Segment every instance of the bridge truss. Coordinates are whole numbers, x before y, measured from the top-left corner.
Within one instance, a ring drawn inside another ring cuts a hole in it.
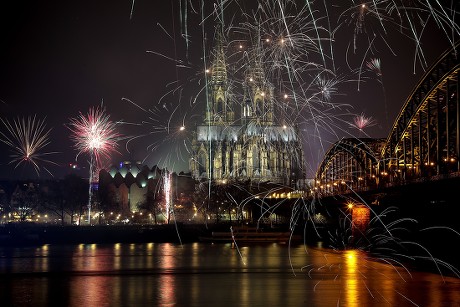
[[[351,138],[343,139],[335,143],[326,154],[317,171],[315,181],[315,189],[327,194],[343,193],[349,190],[366,190],[378,187],[402,184],[409,182],[442,178],[459,175],[460,165],[460,99],[459,95],[460,81],[459,75],[460,69],[460,54],[458,54],[460,44],[456,46],[442,55],[439,59],[425,74],[410,95],[403,106],[389,134],[387,139],[365,139]]]

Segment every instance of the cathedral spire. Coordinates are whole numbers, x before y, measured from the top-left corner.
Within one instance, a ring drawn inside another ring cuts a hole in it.
[[[251,71],[252,77],[256,83],[260,86],[264,86],[265,82],[265,73],[262,62],[263,58],[262,49],[260,45],[260,36],[259,39],[254,42],[253,41],[254,47],[251,53]]]
[[[260,42],[260,35],[253,43],[253,49],[249,52],[247,68],[245,75],[245,81],[243,87],[244,92],[242,116],[244,124],[253,121],[254,121],[264,125],[268,125],[270,126],[274,124],[273,104],[273,87],[270,82],[266,79],[263,61],[263,51]]]
[[[226,87],[227,81],[227,71],[225,54],[224,47],[224,38],[223,31],[221,27],[219,27],[216,32],[216,41],[214,51],[214,59],[212,63],[212,68],[211,81],[213,85],[225,85]]]
[[[215,39],[215,44],[213,52],[213,58],[211,66],[211,76],[209,84],[208,82],[209,94],[208,99],[209,105],[206,116],[206,123],[211,123],[221,125],[227,125],[233,122],[234,118],[233,108],[230,104],[230,100],[229,87],[227,73],[227,67],[224,44],[225,40],[222,26],[218,26],[216,30]]]

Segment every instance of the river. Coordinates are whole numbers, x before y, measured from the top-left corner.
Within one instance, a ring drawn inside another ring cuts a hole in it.
[[[182,245],[167,243],[147,243],[143,244],[103,244],[49,245],[22,247],[0,247],[0,306],[76,306],[80,307],[105,306],[333,306],[460,306],[460,279],[443,275],[418,271],[372,259],[362,252],[351,250],[337,252],[318,246],[271,244],[243,246],[224,244],[191,243]]]

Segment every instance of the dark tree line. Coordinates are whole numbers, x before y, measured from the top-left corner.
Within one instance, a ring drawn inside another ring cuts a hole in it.
[[[2,209],[2,214],[10,216],[10,220],[25,221],[33,218],[41,214],[46,214],[63,225],[76,223],[80,216],[88,200],[88,185],[87,181],[73,174],[71,174],[62,179],[30,182],[13,182],[8,184],[10,189],[2,189],[5,193],[1,193],[0,197]]]

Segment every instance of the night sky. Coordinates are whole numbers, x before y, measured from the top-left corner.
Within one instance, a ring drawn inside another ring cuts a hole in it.
[[[129,103],[128,99],[145,109],[160,110],[154,117],[165,120],[175,107],[180,104],[177,114],[187,114],[187,129],[202,119],[196,115],[205,110],[203,104],[186,111],[202,85],[197,77],[203,70],[201,19],[193,10],[199,10],[199,1],[190,1],[195,7],[187,7],[189,15],[184,27],[183,0],[155,1],[135,0],[131,17],[132,0],[102,1],[3,1],[0,7],[0,36],[2,41],[0,51],[0,117],[10,119],[37,114],[38,118],[46,118],[47,127],[51,128],[50,143],[43,151],[58,153],[49,157],[60,166],[48,166],[55,176],[59,177],[66,173],[68,164],[75,162],[76,151],[73,147],[66,124],[81,112],[86,114],[90,107],[103,104],[112,120],[141,124],[150,115]],[[341,136],[365,136],[345,123],[361,112],[374,119],[376,124],[364,131],[369,137],[386,137],[405,100],[422,75],[425,66],[417,58],[415,43],[408,37],[397,32],[398,26],[388,22],[387,33],[375,32],[385,37],[385,41],[376,38],[374,48],[367,49],[371,29],[377,29],[378,25],[365,25],[358,41],[359,45],[356,54],[346,48],[353,43],[354,24],[347,25],[346,17],[340,16],[338,7],[329,11],[334,24],[343,24],[335,34],[334,50],[337,73],[345,78],[331,102],[350,105],[333,111],[344,119],[341,128],[333,133],[329,130],[319,136],[305,137],[305,155],[309,168],[308,176],[312,175],[325,150]],[[163,138],[163,133],[159,132],[129,142],[129,153],[123,140],[112,159],[113,164],[124,160],[141,161],[150,166],[160,164],[176,171],[188,171],[187,151],[174,146],[182,145],[182,139]],[[421,44],[428,67],[449,45],[444,35],[431,20],[422,35]],[[33,168],[26,164],[15,169],[15,164],[8,164],[10,152],[7,146],[0,144],[0,178],[36,178]],[[376,78],[372,79],[362,62],[371,58],[381,59],[383,87]],[[149,133],[150,126],[119,125],[120,134],[134,136]],[[356,71],[360,66],[363,70],[359,92]],[[78,164],[86,166],[87,157],[83,154],[78,157]],[[186,27],[190,39],[188,47],[182,34]],[[228,21],[233,19],[232,9],[230,5],[226,10]],[[186,118],[181,115],[170,124],[178,124]],[[212,22],[210,18],[205,24],[209,34]],[[154,153],[146,147],[150,144],[155,144]],[[39,177],[48,178],[48,174],[42,170]],[[180,90],[170,92],[179,84]],[[177,66],[178,61],[188,67]],[[306,123],[302,129],[311,129]],[[325,13],[319,10],[316,16]]]

